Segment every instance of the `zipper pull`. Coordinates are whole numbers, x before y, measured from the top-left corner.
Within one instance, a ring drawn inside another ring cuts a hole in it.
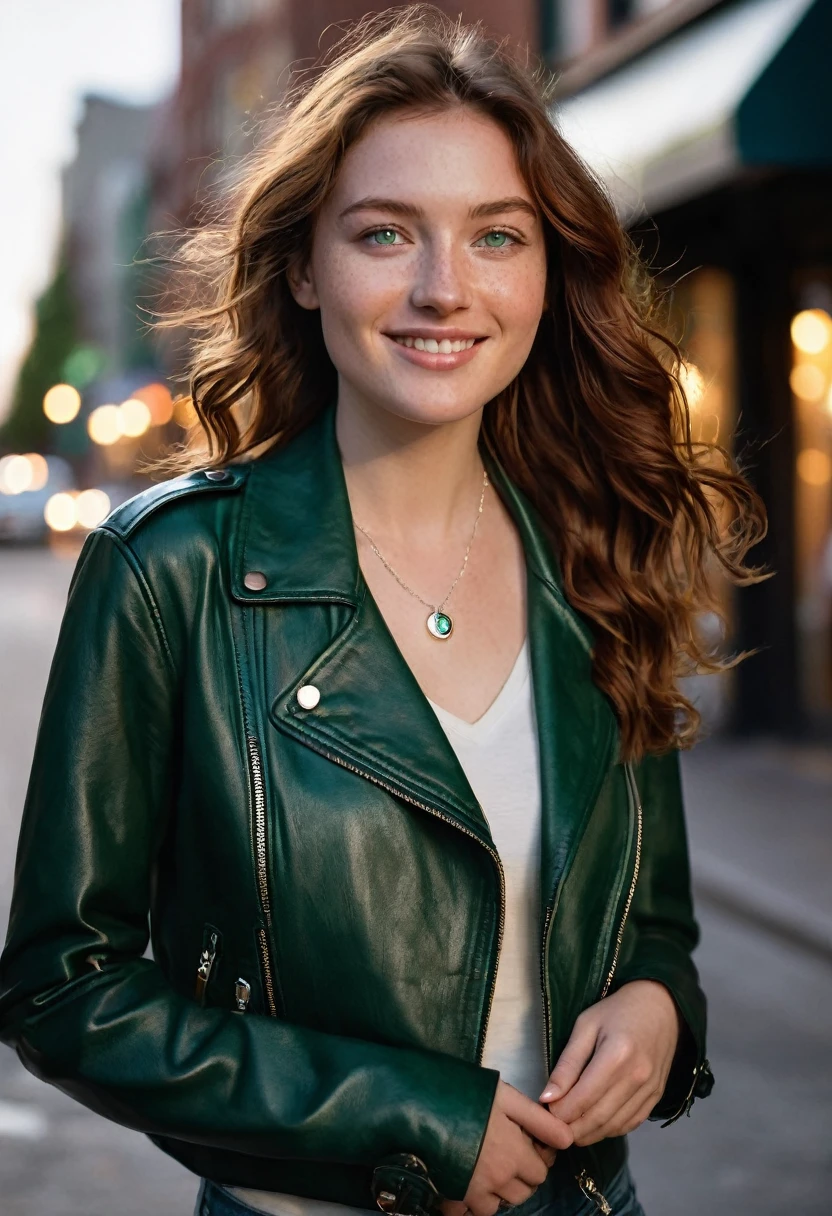
[[[604,1216],[612,1216],[612,1209],[608,1201],[599,1190],[593,1178],[583,1169],[576,1179],[580,1188],[586,1197],[592,1199],[600,1213]]]
[[[250,984],[244,979],[240,977],[236,980],[235,987],[235,998],[237,1010],[241,1012],[245,1012],[247,1008],[250,996]]]
[[[205,990],[217,953],[218,935],[217,931],[212,931],[201,952],[197,969],[195,989],[195,999],[202,1004],[204,998]]]

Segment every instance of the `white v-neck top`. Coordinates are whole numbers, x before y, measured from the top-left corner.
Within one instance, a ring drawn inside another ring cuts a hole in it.
[[[493,999],[484,1046],[483,1066],[500,1070],[501,1078],[536,1100],[547,1079],[544,1045],[543,1005],[539,979],[538,928],[541,804],[538,745],[528,645],[525,640],[509,676],[488,710],[472,724],[429,701],[486,816],[505,874],[505,919]],[[227,1187],[232,1194],[258,1211],[283,1216],[343,1216],[356,1210],[340,1204],[269,1191]],[[373,1216],[371,1209],[358,1210]]]
[[[488,711],[471,724],[431,702],[486,817],[505,875],[505,921],[492,1007],[487,1028],[483,1066],[499,1069],[501,1078],[536,1100],[547,1079],[544,1043],[543,1005],[539,975],[539,904],[541,803],[538,744],[528,644],[526,639],[507,680]]]

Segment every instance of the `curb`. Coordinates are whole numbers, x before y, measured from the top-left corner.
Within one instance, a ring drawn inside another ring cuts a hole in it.
[[[691,861],[693,888],[698,899],[770,934],[832,964],[832,917],[814,909],[718,857],[697,850],[692,852]]]

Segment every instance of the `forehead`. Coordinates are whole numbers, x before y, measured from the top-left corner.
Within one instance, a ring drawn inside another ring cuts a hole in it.
[[[439,202],[468,207],[473,201],[515,194],[533,201],[522,176],[511,139],[499,123],[471,108],[462,106],[435,113],[398,112],[376,120],[364,135],[347,152],[332,194],[330,203],[339,208],[362,196],[402,198],[424,206]]]

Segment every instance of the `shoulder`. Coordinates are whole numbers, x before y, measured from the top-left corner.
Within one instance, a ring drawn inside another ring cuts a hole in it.
[[[203,469],[195,470],[150,486],[120,504],[109,514],[99,527],[112,533],[123,541],[130,542],[137,532],[152,519],[174,515],[176,523],[186,526],[193,524],[201,513],[210,513],[222,501],[242,488],[250,471],[249,463],[237,463],[218,469]]]

